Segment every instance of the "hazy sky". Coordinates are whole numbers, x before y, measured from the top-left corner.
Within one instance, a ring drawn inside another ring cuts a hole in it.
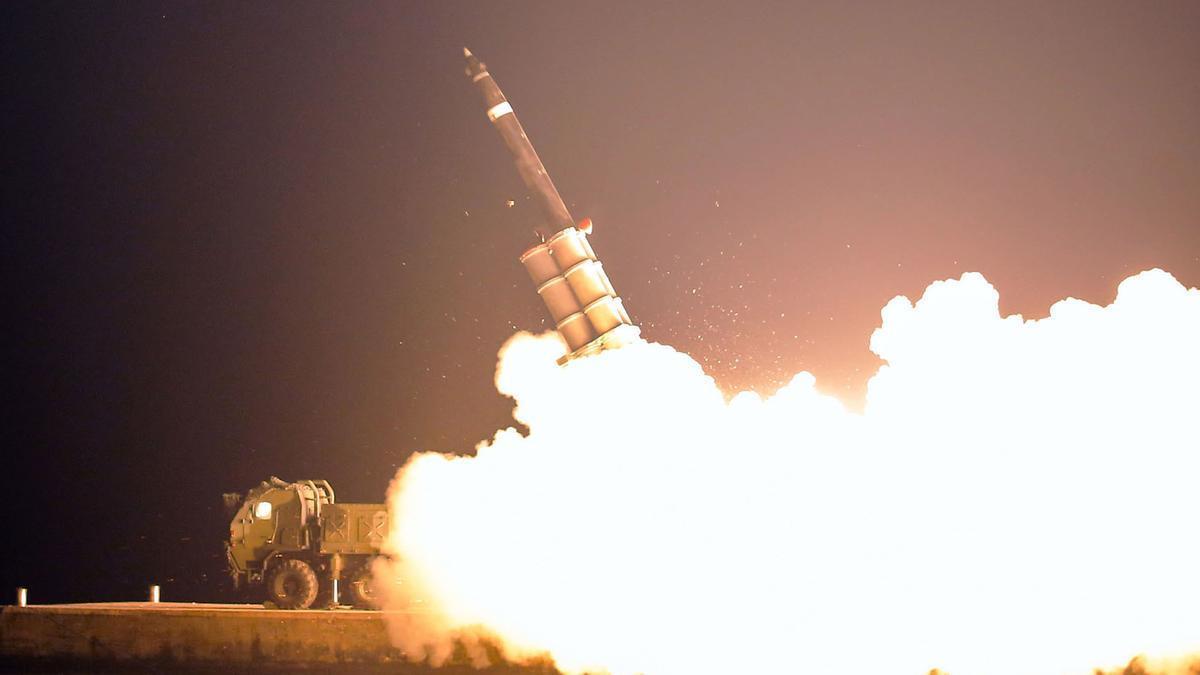
[[[395,468],[415,449],[465,450],[508,422],[509,404],[491,387],[495,351],[515,329],[544,329],[544,311],[518,262],[536,213],[462,70],[461,47],[470,46],[501,84],[575,216],[595,219],[594,247],[646,338],[670,343],[706,364],[722,387],[772,389],[801,369],[815,373],[820,388],[856,401],[878,362],[866,347],[882,306],[896,294],[918,295],[930,281],[980,270],[1000,289],[1003,311],[1043,317],[1051,301],[1070,295],[1107,304],[1120,278],[1158,266],[1194,287],[1200,278],[1200,3],[959,3],[87,3],[4,4],[5,272],[11,297],[6,341],[9,426],[4,460],[21,514],[1,587],[24,583],[64,597],[137,594],[148,576],[195,597],[221,569],[219,493],[244,489],[267,476],[329,478],[343,498],[379,501]]]

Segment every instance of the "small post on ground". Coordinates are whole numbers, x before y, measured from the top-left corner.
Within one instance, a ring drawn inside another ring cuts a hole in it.
[[[18,587],[16,590],[16,606],[21,607],[27,607],[27,588],[23,587]]]
[[[148,599],[150,603],[160,603],[160,586],[155,584],[149,586],[149,597]]]
[[[336,577],[332,581],[331,591],[332,589],[332,603],[335,607],[340,603],[339,594],[339,581]]]

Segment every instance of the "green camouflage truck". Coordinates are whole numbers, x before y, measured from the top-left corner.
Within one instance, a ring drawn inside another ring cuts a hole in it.
[[[274,476],[248,491],[244,498],[236,494],[225,494],[225,502],[234,512],[226,545],[229,568],[236,586],[249,590],[256,598],[284,609],[305,609],[316,605],[331,606],[347,600],[356,607],[373,607],[376,598],[371,585],[371,561],[380,554],[380,547],[388,532],[388,516],[385,504],[336,503],[333,489],[326,480],[306,480],[289,483]]]

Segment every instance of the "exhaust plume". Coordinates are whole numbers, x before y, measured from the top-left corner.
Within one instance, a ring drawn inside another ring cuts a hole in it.
[[[458,638],[483,662],[481,639],[494,641],[510,661],[547,653],[564,672],[675,674],[755,672],[1006,674],[1117,671],[1138,654],[1151,666],[1200,652],[1199,504],[1200,294],[1158,269],[1122,281],[1114,303],[1103,307],[1071,298],[1057,302],[1043,320],[999,315],[997,291],[978,273],[931,284],[916,304],[901,296],[888,303],[869,345],[886,362],[870,380],[864,413],[851,413],[803,372],[770,397],[744,392],[728,400],[694,360],[662,344],[641,343],[556,366],[565,349],[557,335],[516,334],[502,348],[495,385],[515,401],[514,418],[529,431],[500,430],[471,457],[418,453],[400,470],[388,494],[393,528],[385,548],[395,559],[378,570],[391,608],[420,597],[424,612],[389,615],[394,639],[416,659],[444,660]]]

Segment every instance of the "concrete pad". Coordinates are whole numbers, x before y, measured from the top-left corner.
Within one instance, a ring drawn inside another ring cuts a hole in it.
[[[214,666],[222,665],[274,669],[327,669],[332,666],[388,666],[389,672],[480,672],[453,661],[449,667],[437,669],[409,663],[401,652],[389,644],[382,612],[343,609],[286,611],[251,605],[125,602],[4,607],[0,614],[0,659],[10,663],[44,663],[97,665]],[[550,666],[520,667],[506,664],[490,670],[494,672],[554,673]]]

